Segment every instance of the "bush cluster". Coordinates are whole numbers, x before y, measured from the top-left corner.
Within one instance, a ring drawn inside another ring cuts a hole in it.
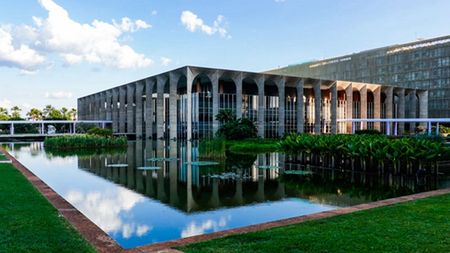
[[[126,137],[111,137],[107,138],[102,136],[94,135],[75,135],[71,136],[67,136],[51,137],[46,138],[44,142],[44,146],[51,149],[56,148],[64,150],[74,149],[89,148],[94,148],[117,147],[126,147],[128,142]]]

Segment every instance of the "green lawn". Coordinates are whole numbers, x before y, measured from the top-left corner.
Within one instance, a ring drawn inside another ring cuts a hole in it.
[[[25,177],[10,164],[0,164],[0,252],[95,252],[95,250],[82,238],[80,234],[76,231],[65,221],[63,217],[59,217],[56,209],[29,183]]]
[[[391,206],[368,210],[340,216],[257,232],[247,233],[186,246],[178,249],[188,252],[288,252],[426,252],[450,252],[450,194]]]

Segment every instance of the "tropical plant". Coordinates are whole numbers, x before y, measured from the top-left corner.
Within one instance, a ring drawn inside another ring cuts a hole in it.
[[[29,119],[37,121],[38,120],[42,120],[43,118],[43,112],[40,110],[36,108],[32,108],[26,115]]]
[[[359,168],[362,170],[377,169],[384,173],[386,167],[386,163],[390,165],[395,173],[405,170],[411,173],[417,170],[422,170],[424,166],[430,169],[437,168],[437,161],[443,159],[443,157],[449,153],[449,148],[445,147],[441,139],[424,137],[406,138],[391,138],[381,135],[319,135],[297,134],[289,134],[284,140],[279,143],[280,149],[292,154],[298,154],[303,156],[309,157],[309,161],[317,164],[328,165],[331,156],[332,162],[339,157],[345,162],[340,164],[350,164],[351,169]],[[311,159],[314,157],[319,159]]]
[[[24,120],[21,117],[21,112],[22,110],[17,106],[13,106],[11,109],[11,115],[10,120]]]

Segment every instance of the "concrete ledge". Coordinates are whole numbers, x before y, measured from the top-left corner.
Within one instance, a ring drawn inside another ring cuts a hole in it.
[[[163,253],[174,253],[181,252],[170,248],[233,235],[251,232],[278,227],[302,223],[302,222],[315,220],[337,216],[374,208],[392,205],[439,195],[450,194],[450,188],[426,192],[384,200],[333,210],[302,216],[238,228],[226,230],[209,234],[197,236],[137,247],[130,249],[124,249],[119,245],[107,234],[52,189],[13,157],[0,147],[0,152],[5,154],[6,157],[12,161],[12,165],[22,173],[49,201],[70,224],[82,234],[82,236],[96,248],[98,252],[103,252],[144,253],[158,252]]]

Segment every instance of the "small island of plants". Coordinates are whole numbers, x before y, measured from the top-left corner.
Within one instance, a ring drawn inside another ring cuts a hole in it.
[[[114,137],[111,130],[98,128],[93,128],[88,131],[87,134],[73,135],[53,137],[46,138],[44,142],[44,146],[49,149],[69,150],[98,148],[110,148],[127,147],[127,137]]]

